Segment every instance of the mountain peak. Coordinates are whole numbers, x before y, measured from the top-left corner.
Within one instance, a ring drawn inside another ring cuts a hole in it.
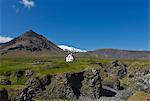
[[[32,33],[36,33],[31,29],[28,31],[26,32]]]
[[[22,36],[32,37],[39,36],[41,36],[32,30],[30,30],[24,33],[23,34]]]

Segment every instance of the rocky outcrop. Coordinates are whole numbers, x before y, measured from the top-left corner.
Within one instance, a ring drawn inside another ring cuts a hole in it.
[[[77,73],[71,73],[63,74],[59,74],[55,76],[55,80],[53,80],[49,86],[49,89],[48,89],[50,92],[51,99],[55,98],[56,99],[62,99],[64,98],[69,100],[72,99],[78,99],[82,96],[83,97],[90,97],[92,99],[96,99],[100,98],[101,94],[101,87],[102,89],[101,83],[101,79],[99,75],[99,71],[97,70],[90,70],[86,71]]]
[[[84,72],[81,72],[77,73],[67,74],[67,79],[73,91],[73,93],[74,93],[76,98],[78,99],[81,95],[82,91],[81,93],[81,86],[82,88],[84,84],[82,84],[82,80],[83,81],[85,77],[84,76]]]
[[[0,88],[0,101],[8,101],[8,93],[6,89],[2,88],[1,90]]]
[[[100,98],[101,94],[101,90],[102,86],[101,83],[101,79],[99,75],[99,71],[97,70],[90,70],[92,71],[87,71],[84,73],[84,77],[85,77],[83,81],[82,82],[83,85],[81,89],[82,95],[83,96],[87,96],[91,98],[92,99],[96,99]]]
[[[128,75],[128,79],[127,79],[130,84],[133,84],[131,86],[133,90],[138,91],[144,91],[146,93],[150,93],[150,67],[149,63],[141,63],[135,62],[131,64],[128,69],[129,69]]]
[[[117,60],[113,61],[111,63],[106,66],[106,68],[109,74],[117,76],[119,78],[123,78],[127,73],[127,65],[124,64]]]
[[[133,78],[134,82],[136,82],[137,86],[136,84],[136,89],[147,92],[148,93],[150,93],[150,70],[145,70],[147,71],[137,71],[134,76],[134,80]]]
[[[93,99],[96,99],[100,97],[101,95],[101,79],[99,75],[99,71],[97,70],[90,70],[86,71],[77,73],[69,73],[62,75],[59,74],[55,76],[55,80],[53,81],[52,82],[49,87],[49,91],[50,91],[51,98],[55,98],[55,99],[59,98],[62,99],[64,98],[69,100],[72,99],[78,99],[82,96],[88,97],[87,96]]]
[[[19,94],[16,99],[18,101],[31,101],[33,97],[34,97],[41,92],[44,88],[42,84],[39,79],[40,78],[33,78],[29,79],[27,83],[27,87],[22,90]]]
[[[51,97],[51,99],[69,99],[67,100],[72,99],[76,98],[75,97],[75,95],[71,86],[68,80],[67,79],[67,75],[66,74],[62,75],[60,74],[55,76],[56,79],[53,81],[52,82],[50,85],[48,91],[49,89],[49,93]]]
[[[50,83],[51,80],[49,79],[51,79],[49,75],[45,76],[42,78],[41,79],[37,77],[35,78],[30,78],[26,83],[27,87],[22,90],[18,95],[16,98],[16,101],[31,101],[32,99],[33,98],[39,95],[40,95],[40,92],[41,94],[44,89],[45,91],[45,86]]]
[[[43,77],[39,78],[37,78],[31,77],[26,83],[27,87],[22,90],[18,95],[16,98],[16,101],[30,101],[34,98],[43,99],[41,100],[59,99],[65,99],[70,100],[74,99],[74,100],[78,99],[82,96],[83,97],[89,97],[92,99],[96,99],[100,98],[101,94],[102,85],[101,84],[101,79],[99,74],[99,70],[94,70],[94,69],[92,70],[88,70],[83,72],[75,73],[71,73],[52,75],[54,76],[47,75]]]

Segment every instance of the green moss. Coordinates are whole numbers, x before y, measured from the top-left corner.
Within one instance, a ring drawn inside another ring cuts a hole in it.
[[[12,99],[10,100],[14,101],[14,97],[16,97],[19,92],[24,88],[26,87],[23,85],[0,85],[0,89],[3,88],[4,88],[8,91],[8,95],[9,99]]]
[[[24,85],[27,79],[25,78],[27,77],[22,76],[19,78],[18,79],[15,75],[14,77],[10,77],[10,80],[14,86],[15,84],[18,85]]]
[[[111,75],[107,76],[107,77],[103,79],[103,82],[107,83],[111,85],[112,84],[118,80],[117,77],[113,76],[109,76]]]

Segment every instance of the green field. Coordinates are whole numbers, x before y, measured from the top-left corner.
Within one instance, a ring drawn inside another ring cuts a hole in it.
[[[99,63],[106,64],[114,60],[93,59],[85,58],[78,58],[80,59],[73,61],[75,62],[67,63],[64,60],[64,58],[1,58],[0,63],[0,75],[1,73],[10,72],[15,72],[17,71],[30,69],[34,71],[35,71],[36,74],[50,74],[61,73],[76,72],[84,70],[88,68],[92,68],[99,67],[97,66],[99,65],[94,63]],[[138,62],[139,64],[142,63],[149,63],[149,61],[147,60],[119,60],[122,62],[128,65],[128,66],[133,63]]]
[[[2,58],[0,61],[0,74],[4,74],[4,75],[10,72],[13,73],[20,71],[24,71],[29,69],[33,71],[34,72],[34,76],[42,76],[48,74],[66,73],[75,72],[83,71],[90,68],[97,68],[101,67],[96,63],[102,63],[104,65],[112,61],[114,60],[111,60],[92,59],[86,58],[79,58],[73,62],[69,63],[66,63],[64,60],[64,58]],[[137,63],[138,61],[138,64],[144,63],[145,64],[149,64],[149,61],[139,60],[119,60],[121,61],[129,66],[134,63]],[[25,81],[24,77],[20,78],[21,79],[17,81],[15,78],[11,77],[10,79],[14,81],[16,85],[16,83],[21,84]],[[131,68],[130,70],[132,70]]]

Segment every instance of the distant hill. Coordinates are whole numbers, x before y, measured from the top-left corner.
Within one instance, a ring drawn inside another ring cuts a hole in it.
[[[111,59],[150,59],[150,51],[136,51],[126,50],[112,49],[96,49],[98,50],[90,51],[89,51],[85,53],[77,53],[76,55],[79,57],[91,57],[96,58]]]
[[[21,35],[22,36],[17,37],[10,41],[2,44],[0,44],[0,52],[1,56],[28,56],[26,57],[31,56],[51,56],[55,55],[56,56],[63,55],[64,53],[65,52],[56,45],[50,41],[45,38],[44,36],[40,35],[35,32],[31,30],[30,30],[26,32]]]

